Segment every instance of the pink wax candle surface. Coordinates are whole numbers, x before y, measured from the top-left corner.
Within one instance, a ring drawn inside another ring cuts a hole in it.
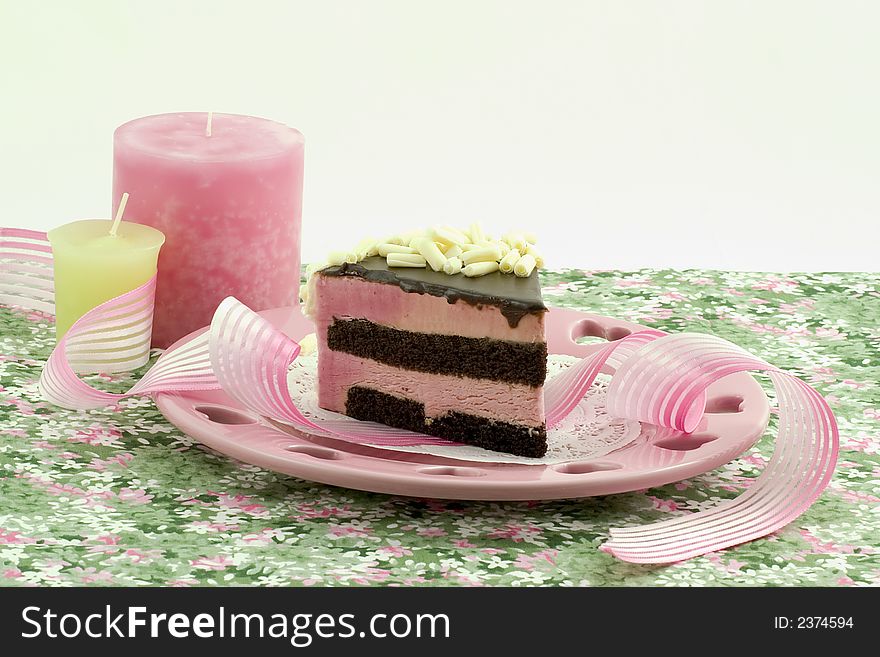
[[[126,192],[130,193],[125,220],[152,226],[163,232],[167,239],[159,258],[152,345],[163,348],[189,333],[209,324],[217,305],[230,294],[257,311],[296,303],[300,274],[300,238],[304,140],[301,133],[282,124],[261,118],[214,113],[208,130],[208,112],[163,114],[136,119],[119,127],[114,134],[114,200]]]

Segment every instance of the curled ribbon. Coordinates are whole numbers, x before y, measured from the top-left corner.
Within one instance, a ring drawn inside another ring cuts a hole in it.
[[[741,496],[704,511],[639,527],[613,528],[604,549],[625,562],[664,563],[679,561],[762,537],[784,526],[809,508],[829,482],[837,460],[839,438],[836,421],[825,399],[807,384],[757,358],[732,343],[710,335],[645,330],[612,342],[548,382],[544,388],[547,424],[554,427],[577,405],[606,363],[615,370],[607,395],[607,410],[611,414],[687,433],[694,431],[704,414],[707,387],[730,374],[746,371],[767,372],[776,389],[779,402],[779,431],[772,460],[752,486]],[[45,366],[38,384],[45,399],[65,408],[82,409],[105,407],[125,397],[175,391],[221,389],[253,412],[310,431],[353,442],[379,445],[453,444],[448,441],[382,425],[345,418],[331,421],[310,420],[295,407],[287,387],[288,369],[299,354],[299,345],[234,298],[226,298],[216,311],[209,330],[175,350],[162,355],[142,379],[125,394],[112,394],[93,389],[77,377],[71,359],[86,367],[122,323],[151,314],[154,279],[137,289],[104,303],[78,320],[56,347]],[[34,284],[32,277],[45,279],[46,255],[43,234],[5,229],[0,234],[0,257],[3,264],[0,301],[47,310],[46,284]]]

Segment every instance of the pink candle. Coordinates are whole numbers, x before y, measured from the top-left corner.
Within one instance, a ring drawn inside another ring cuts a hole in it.
[[[257,311],[296,303],[300,274],[300,235],[304,139],[300,132],[274,121],[239,115],[198,113],[175,113],[138,118],[119,127],[114,134],[114,206],[125,192],[130,194],[125,220],[149,225],[163,232],[167,239],[159,258],[152,346],[165,348],[179,338],[210,323],[214,311],[221,300],[230,294]]]

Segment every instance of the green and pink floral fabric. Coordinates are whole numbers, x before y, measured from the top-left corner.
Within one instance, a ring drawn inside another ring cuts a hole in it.
[[[197,444],[167,422],[149,400],[131,398],[112,410],[77,412],[58,409],[41,401],[36,387],[40,370],[55,343],[51,316],[0,305],[0,586],[136,585],[166,586],[279,585],[413,585],[436,586],[487,585],[723,585],[848,586],[880,583],[880,273],[782,274],[654,270],[632,272],[567,270],[543,275],[546,303],[610,315],[669,331],[712,332],[803,378],[825,395],[837,415],[841,436],[840,462],[833,481],[817,503],[794,523],[765,539],[667,567],[626,564],[599,550],[610,526],[637,524],[711,507],[744,491],[766,464],[775,432],[775,416],[760,444],[728,465],[695,478],[659,488],[613,496],[566,501],[517,503],[455,502],[385,496],[323,486],[232,461]],[[139,373],[123,376],[92,376],[90,383],[118,393],[130,387]]]

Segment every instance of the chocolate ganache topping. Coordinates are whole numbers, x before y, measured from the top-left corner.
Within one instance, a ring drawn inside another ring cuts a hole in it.
[[[533,271],[527,278],[503,274],[497,271],[480,277],[467,277],[462,274],[450,275],[427,268],[390,268],[384,258],[374,256],[365,259],[358,263],[345,263],[321,269],[320,274],[327,276],[355,276],[373,282],[396,285],[406,292],[443,297],[451,304],[460,300],[476,306],[487,305],[497,306],[512,328],[516,327],[523,316],[547,311],[542,299],[538,270]]]

